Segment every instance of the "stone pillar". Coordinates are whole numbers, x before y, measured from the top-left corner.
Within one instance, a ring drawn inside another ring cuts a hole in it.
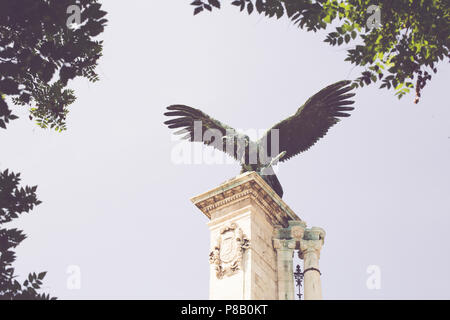
[[[293,255],[296,245],[296,241],[292,239],[289,240],[285,239],[274,239],[273,241],[277,254],[277,268],[278,278],[278,300],[294,300],[294,295],[295,287],[294,289],[293,268]]]
[[[288,275],[292,273],[292,262],[289,270],[287,261],[292,260],[292,244],[288,244],[286,250],[279,248],[278,255],[274,248],[273,237],[276,232],[277,228],[287,228],[290,221],[302,222],[296,215],[258,174],[254,172],[247,172],[222,184],[218,187],[191,199],[194,204],[211,220],[208,224],[211,233],[210,270],[210,299],[275,299],[293,298],[294,293],[293,286],[289,283]],[[279,296],[280,288],[282,296]]]
[[[325,234],[324,230],[318,227],[306,228],[306,222],[298,220],[290,220],[287,228],[278,227],[273,239],[274,247],[277,248],[278,264],[278,269],[279,299],[285,299],[289,300],[294,299],[293,264],[292,252],[294,248],[299,250],[299,257],[304,260],[304,276],[303,280],[304,296],[304,300],[322,299],[322,295],[319,264],[320,252],[324,242]]]
[[[304,277],[303,279],[304,283],[304,300],[318,300],[322,299],[321,278],[320,280],[321,273],[319,267],[320,252],[324,243],[325,233],[323,229],[314,226],[313,228],[305,230],[304,236],[300,243],[300,248],[299,255],[304,261],[304,271],[303,269]]]

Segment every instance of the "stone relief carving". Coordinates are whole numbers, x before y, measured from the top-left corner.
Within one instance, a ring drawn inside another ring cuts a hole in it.
[[[221,279],[226,275],[228,276],[233,274],[241,268],[241,264],[244,251],[250,247],[250,241],[243,233],[242,229],[235,223],[229,223],[220,229],[220,233],[216,240],[216,244],[214,248],[210,253],[209,257],[210,263],[215,265],[217,278]]]

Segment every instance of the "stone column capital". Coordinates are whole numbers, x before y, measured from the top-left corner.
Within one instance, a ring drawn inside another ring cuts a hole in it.
[[[315,253],[317,256],[317,258],[320,258],[320,252],[323,245],[323,242],[318,240],[301,240],[300,242],[300,246],[299,257],[303,259],[304,256],[309,253]]]
[[[321,228],[313,227],[310,229],[306,229],[303,237],[300,241],[299,257],[304,260],[304,288],[305,300],[311,300],[322,299],[321,283],[320,278],[321,272],[319,268],[320,251],[324,243],[325,231]]]
[[[311,227],[313,228],[306,229],[304,235],[304,239],[309,240],[322,240],[322,242],[324,241],[326,233],[325,230],[319,227]]]
[[[296,246],[296,240],[292,239],[275,239],[277,238],[273,239],[273,246],[277,251],[280,250],[287,249],[294,250]]]
[[[304,235],[306,228],[306,222],[302,221],[298,221],[292,220],[289,222],[290,236],[298,241],[299,240],[301,240],[304,236]]]
[[[318,260],[320,257],[320,253],[321,249],[324,244],[325,235],[325,231],[321,228],[317,227],[313,227],[305,230],[304,234],[303,239],[300,240],[300,246],[299,257],[302,258],[306,255],[305,254],[314,252],[317,256]]]

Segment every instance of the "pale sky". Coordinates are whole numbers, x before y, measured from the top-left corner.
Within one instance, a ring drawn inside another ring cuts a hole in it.
[[[360,71],[344,61],[347,47],[331,47],[323,42],[324,35],[299,30],[285,19],[278,20],[239,13],[237,8],[227,5],[221,10],[193,17],[190,1],[103,1],[109,24],[104,34],[105,46],[98,70],[101,80],[93,84],[84,79],[71,82],[78,98],[70,109],[67,132],[61,134],[39,128],[28,120],[26,109],[15,107],[21,119],[14,121],[7,131],[0,131],[1,154],[0,168],[22,173],[24,184],[38,185],[38,197],[44,202],[30,214],[24,215],[13,224],[30,236],[17,249],[16,271],[23,277],[30,271],[48,271],[44,284],[45,291],[62,299],[208,299],[209,235],[206,217],[190,202],[190,198],[207,191],[239,173],[239,165],[175,164],[170,155],[177,143],[163,124],[165,106],[176,103],[190,105],[233,127],[245,129],[265,129],[292,114],[313,94],[335,81],[356,78]],[[392,92],[373,86],[357,90],[355,109],[352,114],[330,130],[327,136],[308,151],[280,165],[278,177],[285,191],[283,199],[307,225],[323,227],[327,233],[320,261],[324,299],[449,299],[450,273],[450,105],[448,98],[450,67],[443,63],[424,91],[421,102],[415,106],[412,94],[399,101]],[[367,268],[372,265],[380,266],[381,289],[367,289]],[[81,288],[72,290],[67,285],[69,266],[78,266],[81,273]]]

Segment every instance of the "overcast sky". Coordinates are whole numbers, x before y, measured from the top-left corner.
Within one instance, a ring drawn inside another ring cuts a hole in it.
[[[22,173],[24,184],[39,185],[38,194],[43,203],[30,214],[22,216],[15,224],[30,236],[17,249],[16,271],[23,277],[30,271],[49,271],[44,283],[45,291],[64,299],[120,298],[179,299],[208,299],[209,235],[206,217],[189,201],[191,197],[207,191],[239,173],[239,165],[175,164],[170,155],[177,143],[163,124],[165,106],[179,102],[195,107],[231,126],[244,129],[265,129],[292,114],[314,93],[335,81],[357,78],[359,71],[344,60],[346,47],[331,47],[322,41],[325,36],[299,30],[285,19],[271,20],[255,15],[249,16],[226,4],[222,10],[193,17],[189,1],[103,1],[109,23],[104,35],[104,53],[98,69],[101,80],[94,84],[82,79],[71,82],[78,98],[70,109],[67,131],[61,134],[39,128],[28,119],[26,110],[16,111],[22,117],[0,133],[1,153],[0,168]],[[409,299],[426,298],[449,299],[450,273],[450,116],[449,89],[450,67],[440,64],[439,72],[425,88],[419,105],[412,104],[413,94],[398,100],[391,92],[372,86],[358,90],[354,112],[329,131],[328,135],[308,151],[280,165],[278,177],[285,191],[284,200],[308,225],[323,227],[327,233],[320,261],[324,299]],[[369,290],[366,285],[369,265],[379,266],[381,273],[381,289]],[[67,286],[69,266],[77,266],[81,272],[81,287],[75,290]]]

